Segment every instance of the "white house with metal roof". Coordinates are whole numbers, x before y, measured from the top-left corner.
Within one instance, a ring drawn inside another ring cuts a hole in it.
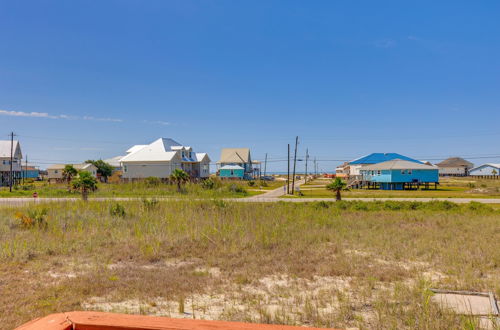
[[[67,164],[55,164],[47,167],[47,178],[49,182],[58,182],[62,181],[63,177],[63,173],[64,169]],[[97,167],[90,163],[84,163],[80,164],[68,164],[73,166],[77,171],[86,171],[90,173],[93,177],[97,177]]]
[[[499,176],[500,174],[500,164],[491,163],[487,163],[471,169],[469,171],[469,175],[472,176]]]
[[[9,185],[10,179],[11,149],[12,151],[12,160],[13,182],[14,183],[18,182],[21,178],[22,168],[22,154],[20,145],[19,141],[15,141],[11,142],[10,140],[0,140],[0,186],[4,186]]]
[[[209,176],[209,171],[210,157],[205,153],[195,153],[190,146],[184,146],[172,139],[168,138],[160,138],[148,145],[136,145],[127,150],[127,154],[120,161],[123,171],[122,179],[137,179],[151,177],[164,178],[168,178],[175,169],[181,169],[185,171],[193,178],[205,178]]]

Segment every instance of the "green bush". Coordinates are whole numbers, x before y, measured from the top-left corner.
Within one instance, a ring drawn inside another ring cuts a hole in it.
[[[213,190],[221,187],[222,184],[219,179],[213,178],[209,178],[204,180],[201,182],[201,187],[204,189],[209,190]]]
[[[116,204],[111,205],[110,210],[110,214],[113,216],[124,217],[126,216],[126,212],[124,206],[118,203],[114,203]]]
[[[151,187],[155,187],[160,185],[161,184],[161,180],[159,178],[155,177],[147,177],[145,180],[145,182],[146,186]]]
[[[238,184],[234,184],[234,183],[230,185],[228,189],[230,192],[235,193],[245,194],[246,196],[247,192],[246,189],[242,186]]]
[[[143,199],[142,201],[144,210],[150,211],[156,209],[158,206],[159,202],[157,199],[153,198],[154,199]]]
[[[256,185],[256,182],[252,180],[247,182],[248,186],[253,187]]]

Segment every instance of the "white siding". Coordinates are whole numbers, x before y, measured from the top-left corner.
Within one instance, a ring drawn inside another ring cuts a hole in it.
[[[495,174],[492,173],[495,168],[496,172],[495,176],[496,175],[500,175],[500,168],[497,168],[490,165],[485,165],[476,168],[470,171],[470,175],[473,176],[493,175]]]
[[[123,171],[122,177],[126,179],[135,179],[151,177],[163,178],[167,178],[171,175],[172,171],[176,168],[181,168],[180,162],[169,162],[144,162],[140,163],[132,162],[129,163],[125,162],[122,163]]]
[[[444,175],[465,175],[466,173],[466,168],[464,167],[440,167],[439,170],[439,174]]]

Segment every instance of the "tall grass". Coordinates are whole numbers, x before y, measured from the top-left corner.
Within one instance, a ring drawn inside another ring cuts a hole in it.
[[[259,285],[259,279],[273,275],[285,275],[293,279],[313,280],[317,277],[350,279],[350,293],[334,287],[324,294],[281,292],[282,297],[291,295],[296,303],[280,301],[277,311],[272,313],[265,308],[272,297],[248,293],[246,297],[248,308],[262,311],[258,316],[235,309],[221,315],[224,319],[339,327],[444,329],[465,327],[466,323],[462,318],[441,310],[428,301],[428,289],[432,284],[453,289],[500,292],[500,250],[500,212],[482,204],[459,205],[448,203],[357,202],[296,204],[292,203],[258,204],[234,203],[217,200],[110,202],[84,202],[30,205],[19,208],[0,208],[0,280],[4,294],[0,295],[0,324],[8,328],[46,313],[82,308],[84,302],[93,297],[109,297],[116,300],[131,299],[150,300],[158,296],[182,303],[182,310],[188,309],[187,296],[226,290],[227,282],[240,288]],[[34,214],[45,207],[47,211],[45,228],[22,226],[15,213]],[[430,281],[420,277],[423,268],[442,273],[445,279]],[[199,267],[220,269],[222,277],[216,278],[199,271]],[[363,309],[369,309],[376,318],[361,317]],[[63,273],[53,277],[47,277],[48,272]],[[335,310],[328,310],[323,306],[336,305]]]

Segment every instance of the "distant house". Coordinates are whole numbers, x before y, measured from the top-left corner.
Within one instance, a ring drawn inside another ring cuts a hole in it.
[[[47,180],[50,182],[61,182],[63,179],[63,170],[67,164],[55,164],[47,167]],[[84,163],[80,164],[70,164],[78,171],[86,171],[91,172],[92,176],[97,177],[97,167],[92,164],[88,163]]]
[[[25,166],[27,165],[22,165],[22,170],[21,177],[24,179],[34,179],[36,180],[40,178],[40,171],[38,167],[31,165]]]
[[[439,174],[442,176],[466,176],[469,174],[469,170],[473,168],[474,165],[470,162],[462,158],[458,157],[451,157],[435,165],[439,167]]]
[[[160,138],[148,145],[136,145],[127,150],[127,154],[120,159],[121,166],[123,170],[122,178],[127,179],[137,179],[150,177],[165,178],[169,177],[174,169],[181,169],[187,172],[193,178],[205,178],[209,176],[209,169],[210,159],[206,153],[195,153],[190,146],[184,146],[172,139],[168,138]]]
[[[121,159],[125,156],[117,156],[107,159],[102,160],[113,167],[113,172],[121,171],[122,170],[121,163]]]
[[[221,150],[221,155],[220,159],[217,163],[219,176],[223,177],[222,176],[220,170],[225,167],[224,173],[226,173],[226,169],[230,169],[226,166],[237,166],[243,168],[243,174],[242,178],[251,178],[255,170],[253,166],[261,163],[257,162],[252,162],[249,148],[225,148]]]
[[[487,163],[471,169],[469,171],[469,175],[472,176],[499,176],[500,174],[500,164],[488,163]]]
[[[8,186],[10,183],[11,157],[11,146],[13,158],[12,163],[12,173],[13,185],[19,182],[21,178],[22,162],[22,154],[20,145],[19,141],[15,141],[11,144],[11,140],[0,140],[0,186]]]
[[[245,169],[242,167],[238,165],[225,165],[219,169],[219,176],[222,178],[232,178],[243,179],[245,175]]]
[[[418,160],[417,160],[401,155],[397,153],[373,153],[351,161],[347,163],[348,167],[348,174],[352,176],[355,175],[361,175],[360,170],[363,166],[376,164],[396,159],[408,161],[420,164],[422,163]],[[346,166],[343,167],[346,168]]]
[[[377,187],[384,190],[397,190],[417,188],[422,185],[428,189],[430,183],[435,183],[435,188],[439,180],[439,175],[437,167],[406,160],[395,159],[393,160],[387,161],[371,165],[366,165],[361,168],[360,172],[362,176],[362,180],[369,183],[370,186]]]

